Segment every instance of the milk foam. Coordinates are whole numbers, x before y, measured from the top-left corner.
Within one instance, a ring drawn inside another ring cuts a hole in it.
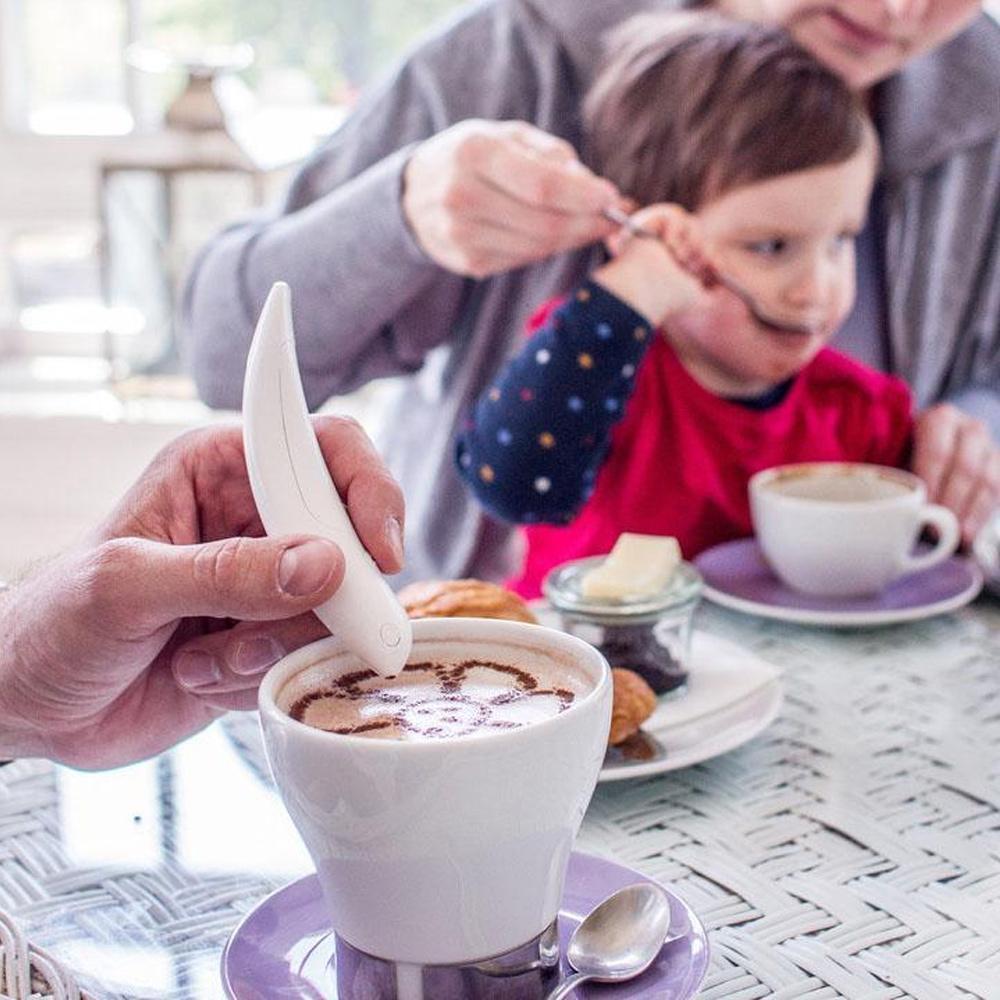
[[[369,670],[354,670],[331,676],[299,693],[287,709],[292,718],[319,729],[338,734],[402,740],[446,739],[478,733],[494,733],[530,725],[559,715],[592,688],[583,672],[566,664],[541,660],[526,667],[475,659],[456,661],[431,661],[409,664],[396,678],[384,678]]]

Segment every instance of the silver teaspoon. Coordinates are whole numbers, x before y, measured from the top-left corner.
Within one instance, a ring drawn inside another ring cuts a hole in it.
[[[639,975],[650,966],[667,940],[670,918],[669,901],[665,892],[656,884],[640,883],[622,889],[608,897],[586,916],[573,933],[567,952],[567,959],[576,973],[559,984],[545,1000],[560,1000],[585,982],[621,983]]]
[[[760,308],[754,297],[739,284],[727,276],[715,270],[714,277],[718,282],[743,301],[748,310],[757,321],[787,333],[811,334],[815,331],[813,327],[800,324],[793,324],[776,318]],[[656,235],[635,222],[628,214],[613,207],[604,210],[602,214],[610,221],[625,228],[632,236],[640,238],[659,239]]]

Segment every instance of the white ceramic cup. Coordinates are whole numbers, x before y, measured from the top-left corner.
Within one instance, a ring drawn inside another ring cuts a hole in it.
[[[960,533],[956,517],[946,508],[926,502],[926,487],[917,476],[898,469],[858,463],[817,462],[782,466],[762,471],[751,478],[749,488],[752,518],[756,537],[772,569],[788,586],[810,595],[840,597],[876,594],[901,575],[932,567],[950,556],[958,545]],[[933,526],[938,532],[938,541],[931,551],[914,556],[913,546],[924,526]]]
[[[612,691],[609,667],[599,652],[580,640],[548,628],[509,621],[458,618],[415,620],[412,662],[477,659],[519,665],[543,659],[570,662],[593,682],[590,691],[556,716],[515,729],[436,740],[409,741],[331,734],[293,720],[286,712],[295,698],[293,678],[320,662],[332,660],[338,672],[359,668],[333,637],[308,646],[280,660],[265,677],[258,696],[265,744],[275,782],[316,866],[337,934],[362,952],[398,963],[454,965],[504,953],[538,936],[557,916],[570,851],[602,766],[610,722]]]

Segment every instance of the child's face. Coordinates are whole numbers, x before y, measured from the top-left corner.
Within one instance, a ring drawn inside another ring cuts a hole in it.
[[[688,367],[710,390],[736,396],[758,393],[790,377],[809,363],[842,323],[853,305],[855,290],[855,237],[863,226],[875,170],[875,143],[869,136],[860,150],[846,162],[786,175],[734,189],[700,207],[697,214],[705,244],[718,268],[752,295],[761,311],[773,319],[810,327],[810,333],[783,332],[754,320],[740,300],[724,290],[715,289],[697,306],[676,314],[666,325],[667,335]]]
[[[939,45],[966,27],[982,8],[981,0],[719,0],[720,7],[736,15],[784,24],[800,44],[842,77],[854,88],[865,89],[895,73],[903,64],[921,53]]]

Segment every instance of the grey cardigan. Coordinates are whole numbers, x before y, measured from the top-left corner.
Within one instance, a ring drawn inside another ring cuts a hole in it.
[[[580,281],[593,264],[595,250],[583,250],[482,281],[464,279],[436,267],[416,244],[400,212],[401,172],[415,144],[462,118],[525,119],[580,146],[579,100],[599,55],[601,33],[650,0],[488,0],[472,7],[418,47],[387,82],[367,95],[349,119],[299,171],[281,208],[222,232],[197,259],[185,293],[186,350],[200,393],[212,406],[239,407],[245,361],[254,319],[273,280],[286,279],[292,284],[300,363],[308,400],[314,406],[381,376],[405,375],[381,445],[408,498],[407,579],[471,574],[497,579],[514,566],[511,529],[489,520],[465,491],[453,468],[453,440],[464,411],[511,352],[535,306]],[[920,404],[965,393],[965,401],[986,411],[996,406],[996,434],[1000,425],[1000,28],[985,15],[953,42],[914,62],[882,88],[884,229],[881,234],[891,368],[909,381]]]

